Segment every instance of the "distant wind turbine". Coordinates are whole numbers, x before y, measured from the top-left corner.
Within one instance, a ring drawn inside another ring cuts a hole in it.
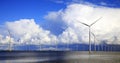
[[[91,32],[91,33],[94,37],[94,50],[96,53],[96,42],[95,44],[96,40],[95,41],[96,37],[95,34]]]
[[[93,25],[101,19],[103,17],[100,17],[100,18],[96,20],[91,24],[89,25],[85,23],[78,21],[80,23],[88,27],[89,27],[89,55],[91,52],[91,26]]]
[[[12,51],[12,45],[11,38],[11,34],[9,30],[8,29],[9,38],[10,36],[9,43],[9,51]]]
[[[0,24],[0,28],[4,29],[1,31],[6,30],[7,34],[8,32],[9,40],[9,46],[8,50],[11,51],[12,51],[12,45],[11,38],[11,34],[9,30],[2,24],[1,26]]]

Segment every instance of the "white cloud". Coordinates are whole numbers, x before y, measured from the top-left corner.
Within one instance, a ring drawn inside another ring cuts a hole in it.
[[[60,21],[62,16],[61,15],[63,14],[62,10],[57,11],[59,12],[55,12],[53,11],[48,13],[48,15],[44,16],[45,19],[53,21],[58,21],[60,18]]]
[[[53,11],[48,13],[44,18],[48,20],[57,22],[62,21],[68,27],[58,36],[54,35],[48,30],[43,29],[42,27],[35,23],[34,19],[21,19],[17,21],[10,22],[6,22],[5,25],[10,32],[12,39],[12,43],[23,44],[49,44],[53,45],[59,43],[71,43],[69,44],[76,43],[84,43],[88,44],[88,27],[78,22],[80,21],[89,24],[93,23],[94,21],[102,16],[103,18],[94,25],[91,27],[91,31],[96,35],[97,41],[98,44],[103,41],[106,41],[107,44],[120,44],[120,27],[119,22],[120,24],[120,17],[119,19],[120,14],[120,10],[119,8],[115,8],[99,7],[92,5],[75,4],[71,4],[67,6],[66,9],[61,9],[58,11],[53,12]],[[0,31],[0,39],[1,43],[8,43],[10,38],[8,32],[6,31]],[[92,41],[93,44],[93,35],[91,39]],[[2,33],[5,32],[7,33]],[[61,27],[63,27],[62,25]]]
[[[60,36],[59,34],[59,38],[60,42],[67,43],[79,42],[79,39],[76,33],[74,32],[76,31],[70,28],[67,28]]]
[[[102,7],[91,5],[75,4],[71,4],[67,6],[67,8],[61,11],[61,13],[60,15],[58,10],[58,12],[51,12],[55,14],[54,15],[56,15],[56,19],[60,18],[57,16],[61,16],[61,20],[65,21],[63,22],[69,27],[64,31],[63,32],[63,33],[58,36],[62,37],[60,39],[60,41],[67,42],[79,42],[88,43],[88,29],[87,27],[83,25],[78,22],[79,21],[89,24],[93,23],[95,20],[101,17],[104,17],[94,25],[91,27],[91,31],[95,34],[98,41],[96,42],[99,43],[104,40],[108,41],[105,43],[114,44],[120,44],[120,38],[119,33],[120,35],[120,29],[119,31],[120,25],[119,26],[120,21],[120,17],[119,19],[120,13],[120,9],[118,8],[114,8]],[[53,15],[49,11],[49,15],[48,13],[46,20],[48,17],[48,19],[53,18],[55,19]],[[113,43],[114,37],[115,35],[118,39],[119,40]],[[74,34],[71,37],[70,33]],[[93,38],[92,39],[93,41]]]
[[[30,34],[39,32],[39,26],[37,25],[36,24],[33,19],[28,20],[30,19],[20,19],[22,20],[11,22],[6,22],[6,25],[9,30],[14,33],[18,35],[24,35],[25,33],[29,33]],[[33,29],[34,29],[34,30],[33,31]]]
[[[14,38],[14,42],[12,43],[23,44],[51,44],[52,42],[53,46],[57,40],[56,36],[54,36],[54,35],[50,33],[50,31],[42,29],[42,27],[41,27],[37,24],[35,23],[34,19],[22,19],[17,21],[11,22],[6,22],[6,25],[5,25],[10,32],[11,36],[11,38]],[[4,42],[9,42],[7,39],[9,39],[9,37],[7,37],[8,36],[10,35],[6,35],[6,36],[6,38],[5,40],[4,38]],[[0,35],[1,37],[3,36],[1,35]]]

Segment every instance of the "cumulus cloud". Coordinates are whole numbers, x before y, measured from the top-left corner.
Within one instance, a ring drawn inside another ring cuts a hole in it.
[[[62,42],[75,42],[73,43],[77,42],[88,43],[88,27],[84,26],[83,24],[79,23],[79,21],[90,25],[92,23],[96,20],[101,17],[103,17],[103,18],[91,27],[91,32],[93,32],[96,36],[97,42],[98,44],[104,42],[102,41],[106,41],[107,44],[120,44],[120,38],[119,33],[120,35],[120,29],[119,31],[120,25],[119,26],[120,21],[120,17],[119,19],[120,14],[120,10],[119,8],[115,8],[101,7],[93,5],[89,5],[77,4],[71,4],[67,6],[67,8],[61,11],[55,12],[57,11],[53,12],[49,12],[46,19],[48,18],[48,19],[52,18],[51,19],[55,18],[53,19],[58,19],[59,17],[57,16],[62,16],[60,17],[62,21],[66,24],[68,28],[64,31],[63,32],[63,33],[59,35],[59,40]],[[118,38],[117,39],[117,41],[114,41],[115,38],[114,37]],[[91,38],[92,40],[92,44],[93,42],[93,37]]]
[[[49,44],[53,43],[53,46],[57,40],[56,36],[54,36],[54,35],[49,32],[51,31],[45,30],[37,24],[35,23],[34,19],[19,19],[21,20],[10,22],[6,22],[5,27],[6,25],[6,28],[10,31],[10,35],[11,34],[10,36],[8,35],[6,35],[6,38],[5,38],[3,43],[5,42],[9,42],[9,41],[5,40],[10,38],[10,37],[11,36],[11,39],[12,38],[14,38],[14,42],[12,43],[21,44],[37,44],[35,45],[44,44]],[[3,36],[1,35],[0,35],[1,38]],[[2,41],[4,40],[2,39],[1,39]]]
[[[57,21],[62,19],[62,13],[63,15],[62,9],[60,10],[55,12],[53,11],[54,12],[49,12],[48,15],[44,16],[45,19],[53,21]]]
[[[60,36],[59,34],[59,38],[60,42],[67,43],[79,42],[79,39],[76,33],[74,32],[76,31],[70,28],[67,28]]]
[[[42,44],[47,44],[54,45],[58,43],[67,43],[71,44],[76,43],[81,43],[88,44],[88,27],[80,23],[81,22],[85,23],[89,25],[99,18],[102,17],[104,17],[101,19],[91,27],[91,32],[95,34],[96,38],[96,43],[99,44],[104,42],[108,44],[120,44],[120,27],[119,22],[120,24],[120,17],[119,19],[120,14],[120,10],[119,8],[115,8],[101,7],[93,5],[73,4],[69,4],[65,9],[61,9],[58,11],[52,11],[50,12],[46,15],[43,17],[48,21],[64,23],[64,25],[60,28],[66,28],[58,35],[56,35],[52,34],[50,30],[46,30],[44,29],[39,25],[35,23],[34,19],[21,19],[17,21],[7,22],[6,22],[4,26],[8,29],[5,31],[0,31],[0,39],[1,43],[9,43],[11,41],[12,43],[19,44],[37,44],[35,45]],[[91,35],[91,40],[93,44],[93,35]],[[65,27],[62,27],[64,26],[65,24]],[[7,32],[10,31],[10,33]],[[10,38],[11,35],[11,40]]]

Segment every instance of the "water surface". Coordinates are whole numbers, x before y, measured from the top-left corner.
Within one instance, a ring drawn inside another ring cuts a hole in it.
[[[120,52],[92,52],[90,55],[86,50],[85,52],[75,51],[13,51],[11,52],[7,51],[1,51],[0,54],[0,63],[120,63]]]

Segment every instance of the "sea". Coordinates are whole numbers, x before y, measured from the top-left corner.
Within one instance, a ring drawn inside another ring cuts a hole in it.
[[[91,51],[91,53],[90,53],[87,51],[0,51],[0,63],[120,63],[120,52],[110,52],[98,51],[94,52],[96,51]]]

